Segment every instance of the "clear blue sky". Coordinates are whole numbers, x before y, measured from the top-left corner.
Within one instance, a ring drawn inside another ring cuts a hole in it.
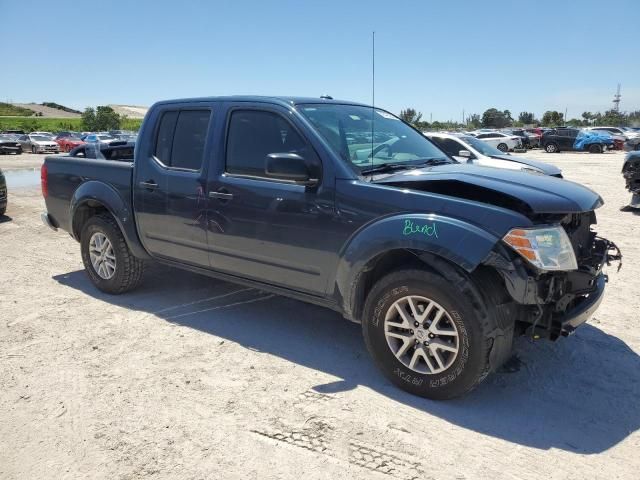
[[[640,0],[594,1],[403,1],[399,0],[251,1],[66,1],[0,0],[0,43],[4,55],[0,75],[0,100],[22,102],[52,101],[75,107],[110,103],[146,105],[167,98],[232,94],[319,95],[327,92],[337,98],[371,102],[371,31],[376,30],[376,104],[395,112],[409,105],[438,120],[460,119],[463,111],[481,113],[488,107],[541,114],[546,109],[568,110],[569,117],[579,116],[584,110],[608,110],[618,82],[622,84],[621,110],[640,110],[640,66],[638,26]]]

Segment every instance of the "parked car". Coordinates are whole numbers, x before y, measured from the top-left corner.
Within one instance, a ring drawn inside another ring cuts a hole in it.
[[[74,157],[92,159],[100,159],[124,161],[132,161],[134,158],[134,154],[135,142],[115,141],[108,144],[104,143],[95,143],[83,144],[73,149],[69,154],[69,156]]]
[[[640,152],[631,152],[626,155],[622,169],[622,173],[626,183],[626,187],[633,196],[627,208],[640,209]]]
[[[71,131],[59,131],[61,132],[57,132],[57,133],[54,137],[55,140],[58,140],[62,138],[69,137],[75,137],[80,138],[82,135],[77,132]]]
[[[601,153],[614,146],[614,141],[610,135],[573,128],[554,128],[545,132],[541,140],[542,146],[545,151],[549,153],[556,153],[562,151],[587,151],[591,153]]]
[[[22,148],[20,144],[13,136],[0,134],[0,154],[18,154],[18,155],[22,153]]]
[[[596,131],[600,131],[609,132],[610,134],[617,135],[627,138],[636,138],[640,137],[640,132],[636,132],[632,130],[621,127],[597,126],[595,127],[589,127],[589,130]]]
[[[58,145],[63,152],[69,152],[77,146],[85,144],[85,142],[81,140],[79,136],[73,135],[67,135],[69,136],[64,136],[55,140]]]
[[[103,143],[107,144],[117,140],[116,138],[110,135],[106,134],[101,134],[89,134],[81,138],[86,143]]]
[[[6,212],[8,200],[8,195],[7,191],[6,180],[3,173],[0,168],[0,217],[4,216]]]
[[[23,151],[31,151],[31,153],[58,153],[60,150],[58,144],[50,137],[34,134],[20,136],[18,139]]]
[[[561,170],[552,165],[528,159],[503,152],[481,140],[467,135],[451,134],[436,132],[428,132],[424,134],[441,149],[451,157],[460,162],[483,166],[516,170],[532,173],[543,174],[562,178]]]
[[[514,149],[521,148],[522,145],[520,137],[514,135],[510,135],[500,132],[495,131],[491,132],[476,132],[475,138],[477,138],[497,148],[502,152],[513,151]]]
[[[148,259],[332,308],[351,320],[361,322],[366,344],[377,364],[392,382],[409,392],[438,400],[465,394],[511,356],[514,333],[554,339],[571,332],[590,317],[603,299],[606,278],[602,267],[619,256],[613,245],[590,230],[602,200],[598,194],[579,184],[552,177],[455,163],[430,141],[391,113],[365,105],[331,100],[236,96],[159,102],[150,108],[140,132],[133,163],[48,155],[41,169],[42,189],[47,211],[41,217],[48,226],[65,230],[78,240],[88,279],[103,292],[119,295],[136,287],[142,278],[144,262]],[[386,141],[364,144],[351,140],[374,128]]]
[[[522,148],[528,149],[532,147],[530,137],[527,132],[522,129],[514,129],[510,130],[501,132],[507,135],[516,136],[520,138]]]

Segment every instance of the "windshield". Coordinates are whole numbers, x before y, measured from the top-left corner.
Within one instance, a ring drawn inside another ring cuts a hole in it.
[[[457,138],[468,144],[483,155],[490,156],[500,155],[504,155],[505,153],[483,141],[474,137],[470,136],[465,136]]]
[[[446,155],[422,135],[388,112],[363,106],[331,104],[321,105],[301,105],[299,109],[342,159],[355,167],[360,171],[385,164],[407,164],[423,162],[433,159],[448,161]]]
[[[114,137],[107,135],[98,135],[96,136],[98,139],[105,140],[110,140],[114,139]]]
[[[29,137],[33,140],[38,141],[51,141],[51,138],[49,137],[44,136],[40,135],[32,135]]]

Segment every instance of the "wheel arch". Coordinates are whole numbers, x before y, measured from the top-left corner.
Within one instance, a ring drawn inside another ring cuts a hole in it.
[[[122,233],[131,251],[136,257],[144,259],[150,258],[139,240],[134,221],[133,212],[118,192],[110,186],[98,181],[89,181],[81,185],[74,193],[71,199],[70,204],[71,234],[79,242],[83,227],[91,217],[101,213],[107,213],[113,217]]]
[[[352,239],[341,254],[336,275],[335,294],[344,316],[350,320],[360,322],[366,295],[377,279],[396,269],[418,266],[446,277],[454,270],[466,275],[476,269],[491,251],[499,239],[492,234],[470,224],[456,219],[429,214],[403,215],[386,218],[364,229]],[[406,220],[436,226],[438,236],[427,236],[420,234],[405,235],[403,230]]]

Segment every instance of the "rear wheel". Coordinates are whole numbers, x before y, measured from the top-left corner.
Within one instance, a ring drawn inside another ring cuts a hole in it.
[[[403,270],[387,275],[377,282],[367,297],[362,325],[364,338],[368,349],[379,368],[394,384],[411,393],[433,399],[447,399],[461,395],[471,390],[483,380],[490,371],[489,358],[491,342],[487,317],[483,317],[461,289],[438,275],[420,270]]]
[[[509,150],[508,146],[504,143],[499,143],[497,147],[500,151],[505,152],[507,152]]]
[[[545,147],[545,151],[548,153],[556,153],[559,151],[558,146],[554,143],[550,142],[552,143],[548,143]]]
[[[602,146],[598,144],[591,144],[588,148],[589,153],[603,153]]]
[[[6,208],[8,207],[5,206],[1,208],[0,209],[0,217],[4,216],[6,212]]]
[[[141,260],[133,256],[128,247],[122,233],[113,217],[107,214],[100,214],[89,219],[82,230],[81,239],[81,247],[82,259],[88,276],[97,288],[107,293],[118,294],[134,289],[139,283],[143,275],[144,264]]]

